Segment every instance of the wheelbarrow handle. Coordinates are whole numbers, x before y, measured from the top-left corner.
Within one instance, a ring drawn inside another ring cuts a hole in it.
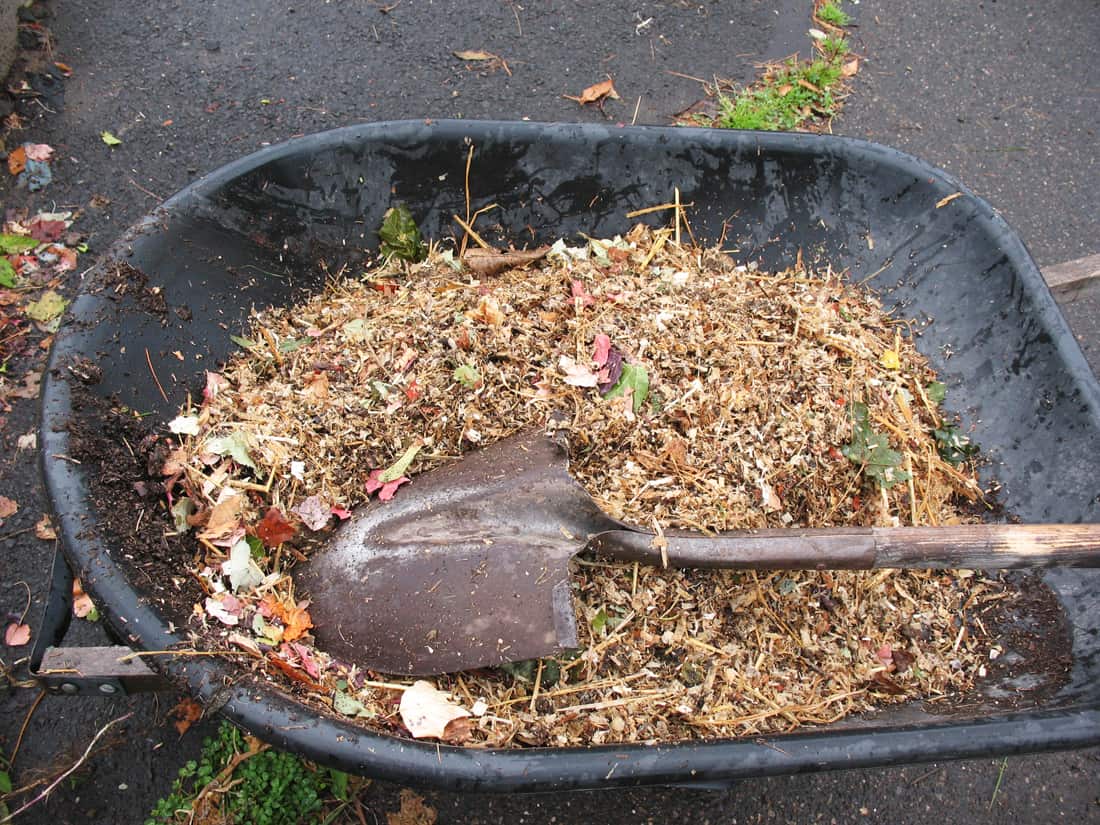
[[[1003,525],[975,524],[940,527],[774,529],[720,533],[713,536],[685,535],[670,532],[661,537],[645,531],[623,530],[604,531],[591,537],[587,547],[617,559],[686,568],[779,569],[783,570],[901,568],[940,569],[1000,569],[1057,566],[1100,567],[1100,525],[1086,524]]]

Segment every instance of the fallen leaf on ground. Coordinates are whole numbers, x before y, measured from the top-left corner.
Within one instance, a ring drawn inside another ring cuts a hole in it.
[[[583,387],[596,387],[598,383],[598,375],[587,366],[578,363],[568,356],[560,355],[558,364],[559,368],[565,375],[564,382],[572,386]]]
[[[57,533],[53,526],[49,515],[45,513],[35,525],[35,535],[40,539],[49,541],[57,538]]]
[[[23,382],[23,386],[10,390],[8,396],[27,399],[37,398],[40,390],[41,372],[37,371],[31,371],[24,375]]]
[[[336,712],[346,716],[370,718],[372,715],[361,701],[341,691],[338,690],[333,693],[333,708]]]
[[[121,145],[122,141],[110,132],[108,131],[103,131],[100,136],[103,143],[111,147]]]
[[[256,534],[266,547],[272,548],[276,547],[294,536],[296,531],[293,525],[288,522],[278,507],[269,507],[264,517],[256,526]]]
[[[611,344],[609,336],[603,333],[595,335],[593,346],[593,360],[598,368],[603,368],[607,362],[610,354]]]
[[[63,77],[69,77],[73,74],[73,70],[68,64],[61,62],[55,61],[54,65],[61,73]]]
[[[204,401],[208,402],[215,398],[220,391],[227,388],[231,385],[230,381],[218,373],[206,371],[206,383],[203,392]]]
[[[451,702],[449,693],[437,690],[430,682],[419,680],[402,693],[399,710],[403,723],[414,738],[443,738],[447,726],[452,720],[469,716],[469,711]]]
[[[28,229],[32,238],[43,243],[52,243],[59,240],[65,232],[69,225],[68,221],[39,217],[33,221],[28,225]]]
[[[9,170],[12,175],[19,175],[25,168],[27,159],[26,152],[21,145],[8,154],[8,166]]]
[[[299,602],[296,606],[285,611],[285,615],[283,639],[289,642],[299,638],[313,627],[312,621],[307,609],[308,602]]]
[[[580,96],[562,95],[567,99],[573,100],[577,102],[582,106],[589,103],[600,102],[604,99],[613,99],[618,100],[620,97],[614,87],[612,78],[608,77],[607,79],[588,87],[581,92]]]
[[[25,152],[26,158],[42,162],[47,162],[51,159],[54,149],[46,144],[25,143],[22,147]]]
[[[196,435],[200,432],[199,419],[195,416],[183,416],[181,415],[170,421],[168,427],[170,431],[175,434],[190,435]]]
[[[436,810],[425,803],[424,798],[407,788],[401,791],[400,795],[401,807],[399,811],[386,813],[387,825],[435,825],[438,815]]]
[[[36,432],[34,431],[21,435],[17,438],[17,448],[20,450],[32,450],[37,448],[37,437]]]
[[[535,262],[543,258],[550,250],[550,246],[544,246],[533,250],[518,250],[503,252],[492,249],[485,249],[478,247],[468,249],[463,258],[463,262],[472,273],[480,277],[489,277],[507,270]]]
[[[486,51],[476,50],[461,50],[452,52],[456,58],[466,61],[480,61],[496,59],[498,56],[492,53]]]
[[[81,618],[85,618],[91,621],[97,621],[99,617],[98,611],[90,596],[84,592],[81,581],[78,577],[73,582],[73,612],[76,617]]]
[[[17,512],[19,508],[17,502],[5,496],[0,496],[0,519],[4,519],[9,517]]]
[[[5,644],[10,647],[17,647],[25,645],[29,642],[31,635],[31,630],[29,625],[13,622],[7,626],[5,633]]]
[[[173,723],[178,732],[181,737],[186,733],[193,723],[201,719],[203,712],[203,707],[193,699],[185,697],[175,706],[171,710],[168,714],[177,718]]]
[[[69,302],[54,290],[48,290],[38,300],[26,305],[25,314],[30,318],[41,323],[48,323],[59,317]]]
[[[851,77],[857,74],[859,66],[859,58],[853,58],[853,59],[842,64],[841,73],[843,77]]]
[[[423,447],[423,442],[418,439],[407,448],[400,458],[384,470],[383,470],[377,479],[384,484],[392,483],[404,475],[419,451]]]

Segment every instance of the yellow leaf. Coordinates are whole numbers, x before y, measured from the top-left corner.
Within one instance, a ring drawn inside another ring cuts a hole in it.
[[[901,367],[899,354],[895,350],[889,349],[884,351],[880,359],[880,364],[886,369],[896,370]]]

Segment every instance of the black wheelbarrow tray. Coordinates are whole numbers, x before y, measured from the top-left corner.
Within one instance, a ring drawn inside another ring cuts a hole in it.
[[[45,478],[69,562],[98,601],[109,626],[136,650],[162,651],[185,643],[186,617],[163,615],[157,601],[164,582],[151,582],[118,550],[91,498],[89,469],[69,460],[73,425],[95,414],[74,401],[79,363],[103,373],[87,391],[166,422],[228,355],[250,309],[292,302],[324,282],[319,260],[333,268],[376,248],[382,214],[393,203],[407,203],[428,238],[454,234],[453,214],[466,214],[466,161],[474,146],[469,183],[473,209],[495,201],[493,240],[527,246],[582,234],[603,238],[629,229],[627,212],[669,201],[678,187],[697,238],[723,242],[742,261],[785,267],[801,254],[867,281],[906,317],[932,320],[917,341],[949,387],[948,395],[988,460],[985,482],[997,481],[1004,508],[1025,522],[1096,522],[1100,511],[1095,461],[1100,454],[1100,389],[1023,243],[990,206],[956,181],[913,157],[873,143],[831,136],[587,125],[416,121],[353,126],[264,149],[192,183],[129,232],[97,266],[57,337],[44,387],[41,447]],[[1068,655],[1059,675],[1043,672],[1017,651],[1019,671],[983,682],[965,708],[947,712],[913,703],[837,724],[771,738],[583,748],[461,749],[376,734],[312,708],[217,657],[149,657],[157,669],[234,722],[275,746],[350,772],[422,785],[493,792],[725,781],[746,777],[1086,746],[1100,742],[1100,571],[1053,569],[1044,574],[1062,618],[1019,616],[1042,639],[1065,631]],[[142,293],[104,286],[107,271],[123,262],[150,278]],[[153,368],[168,400],[150,377]]]

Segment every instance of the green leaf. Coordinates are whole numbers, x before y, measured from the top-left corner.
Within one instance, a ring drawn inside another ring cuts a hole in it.
[[[252,350],[257,346],[257,342],[251,340],[240,336],[230,335],[230,341],[247,350]]]
[[[380,251],[386,257],[415,262],[423,261],[427,253],[420,231],[407,206],[399,205],[389,209],[384,213],[379,235],[381,240]]]
[[[370,717],[371,715],[362,702],[347,694],[340,691],[335,691],[333,698],[333,707],[335,711],[345,716],[360,717]]]
[[[978,446],[970,441],[970,439],[959,432],[957,426],[945,423],[941,429],[934,430],[933,434],[937,443],[937,449],[941,457],[946,461],[954,465],[960,465],[979,450]]]
[[[91,608],[87,614],[83,617],[86,621],[93,622],[97,622],[100,618],[100,614],[97,607],[93,604]]]
[[[348,790],[349,776],[345,772],[330,768],[329,771],[332,792],[335,797],[343,801],[348,799]]]
[[[6,771],[0,771],[0,794],[7,794],[11,793],[13,788],[10,776]]]
[[[260,560],[265,556],[263,542],[258,536],[250,535],[246,535],[245,539],[249,546],[252,558],[255,560]]]
[[[483,380],[478,371],[472,365],[464,364],[456,368],[453,373],[453,379],[460,382],[466,387],[471,389],[475,389],[483,385]]]
[[[533,683],[538,672],[540,660],[536,659],[501,664],[500,669],[509,674],[515,679],[529,684]],[[542,673],[539,681],[541,690],[551,688],[559,682],[561,677],[561,666],[554,658],[542,659]]]
[[[110,132],[108,131],[103,131],[100,136],[102,141],[107,145],[111,147],[117,146],[122,144],[122,141]]]
[[[384,470],[378,478],[383,483],[389,483],[397,480],[403,476],[408,468],[423,445],[419,440],[411,445],[397,461]]]
[[[250,439],[247,433],[240,429],[227,436],[211,439],[206,442],[206,448],[209,452],[224,456],[228,455],[239,464],[257,470],[256,466],[248,451]]]
[[[867,406],[861,403],[853,403],[851,409],[853,428],[852,442],[841,447],[841,453],[851,461],[861,466],[866,477],[874,481],[881,487],[887,488],[909,479],[909,474],[901,470],[902,457],[900,453],[890,449],[887,437],[871,429],[869,421],[869,412]]]
[[[277,348],[280,353],[290,353],[311,342],[309,338],[303,338],[301,339],[285,339],[279,342]]]
[[[944,401],[946,393],[946,385],[938,381],[934,381],[925,386],[925,392],[929,400],[934,404],[939,405]]]
[[[0,287],[11,288],[17,284],[15,280],[17,276],[13,266],[6,257],[0,257]]]
[[[24,313],[33,320],[46,324],[58,318],[62,313],[69,302],[54,290],[48,290],[38,300],[27,305]]]
[[[628,386],[632,391],[632,406],[635,413],[640,411],[649,393],[649,379],[648,374],[644,366],[635,364],[624,364],[620,378],[604,397],[609,399],[623,396]]]
[[[37,247],[40,242],[33,238],[22,235],[6,233],[0,233],[0,253],[5,255],[21,253]]]

